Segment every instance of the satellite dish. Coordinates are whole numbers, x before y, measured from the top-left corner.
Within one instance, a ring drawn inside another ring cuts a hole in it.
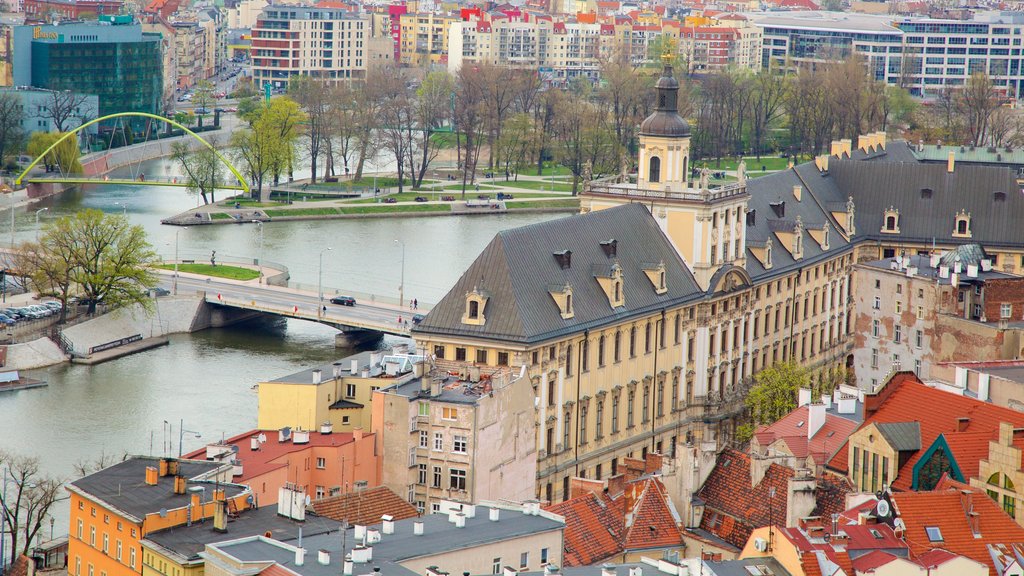
[[[879,500],[876,507],[876,512],[879,517],[886,517],[890,514],[891,510],[889,502],[885,500]]]

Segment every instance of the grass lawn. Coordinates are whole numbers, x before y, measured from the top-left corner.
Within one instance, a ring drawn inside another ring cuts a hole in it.
[[[393,198],[398,202],[412,202],[417,197],[423,196],[431,200],[440,200],[440,194],[436,195],[432,192],[422,191],[412,191],[410,192],[404,192],[400,194],[383,195],[375,198],[364,198],[347,202],[347,204],[374,204],[386,197]]]
[[[265,211],[266,214],[271,217],[294,216],[309,216],[330,215],[334,215],[338,213],[337,209],[327,207],[329,208],[305,208],[283,209],[270,209]]]
[[[444,190],[453,191],[457,191],[461,193],[462,189],[462,184],[460,183],[458,184],[448,185],[443,188]],[[471,184],[467,184],[466,189],[467,195],[471,192],[475,192],[475,185]],[[480,190],[494,190],[497,188],[495,186],[485,185],[480,185]]]
[[[259,277],[259,271],[245,268],[227,265],[223,265],[213,266],[209,264],[200,264],[196,263],[186,264],[179,263],[177,268],[179,272],[198,274],[215,277],[239,280],[251,280]],[[156,267],[167,270],[175,270],[175,264],[161,264]]]
[[[310,185],[311,188],[322,189],[353,188],[368,188],[372,190],[374,183],[374,176],[365,176],[359,179],[343,179],[336,182],[319,182],[314,185]],[[399,180],[395,177],[376,177],[376,186],[381,189],[390,188],[396,188]],[[427,185],[437,182],[433,180],[424,179],[422,184]],[[412,182],[411,178],[406,177],[406,185],[411,186]],[[300,193],[292,192],[293,199]]]
[[[519,201],[506,202],[506,208],[510,209],[545,208],[579,208],[579,199],[560,199],[558,200],[552,200],[529,202],[517,202]]]
[[[788,158],[781,158],[777,155],[763,155],[760,161],[755,157],[743,157],[747,165],[748,174],[755,171],[760,172],[760,169],[763,165],[767,171],[777,171],[786,169],[789,161]],[[714,159],[704,159],[694,164],[698,167],[706,165],[710,170],[735,170],[739,162],[734,158],[723,158],[720,164]]]
[[[449,132],[439,132],[431,135],[431,141],[440,148],[445,149],[455,148],[456,142],[456,134]]]
[[[508,187],[547,191],[570,192],[572,191],[572,185],[570,184],[535,181],[512,181],[503,184]]]
[[[549,175],[571,175],[570,169],[562,165],[554,163],[546,162],[544,165],[544,169],[542,174],[538,174],[536,166],[532,166],[520,172],[522,174],[535,176],[542,175],[546,176]]]
[[[217,212],[212,212],[210,215],[211,220],[228,220],[233,219],[229,214]]]
[[[243,207],[256,207],[279,206],[286,204],[283,202],[272,202],[262,203],[257,200],[246,198],[240,198],[238,199],[231,199],[224,201],[218,202],[218,205],[230,208],[234,207],[236,203]]]
[[[382,205],[342,207],[337,210],[343,214],[373,214],[388,213],[411,212],[450,212],[450,204],[416,204],[398,205],[380,204]]]

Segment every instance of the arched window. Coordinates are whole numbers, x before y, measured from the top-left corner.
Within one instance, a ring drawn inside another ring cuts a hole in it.
[[[656,183],[660,181],[660,158],[656,156],[651,156],[649,163],[649,176],[648,181],[652,183]]]
[[[895,230],[896,226],[896,217],[894,216],[888,216],[886,219],[886,229],[889,230]]]
[[[829,226],[825,226],[823,232],[823,246],[825,250],[829,249],[829,236],[830,230]]]
[[[614,300],[617,304],[617,302],[621,301],[621,281],[614,281]]]
[[[471,319],[477,319],[479,316],[479,302],[475,300],[471,300],[468,302],[469,306],[468,317]]]
[[[959,219],[957,222],[957,233],[962,235],[966,235],[967,233],[968,221],[965,219]]]
[[[662,289],[666,288],[665,276],[665,272],[661,271],[659,274],[659,288],[663,288]]]
[[[573,314],[572,299],[572,293],[566,295],[565,306],[565,314],[569,315]]]
[[[772,246],[770,243],[766,245],[766,257],[765,268],[768,269],[772,267]]]

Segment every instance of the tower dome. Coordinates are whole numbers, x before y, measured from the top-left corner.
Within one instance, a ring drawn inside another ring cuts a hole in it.
[[[668,137],[689,137],[691,133],[689,123],[678,114],[677,103],[679,83],[674,77],[671,65],[666,63],[661,76],[655,86],[657,94],[657,105],[655,111],[642,122],[640,128],[640,135],[645,136]]]

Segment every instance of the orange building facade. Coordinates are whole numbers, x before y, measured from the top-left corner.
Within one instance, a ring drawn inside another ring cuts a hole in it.
[[[220,463],[141,457],[134,457],[73,482],[68,487],[70,498],[68,573],[74,576],[111,576],[143,572],[143,558],[140,542],[148,533],[213,517],[218,504],[226,500],[228,513],[250,506],[253,500],[249,488],[231,483],[231,467]]]

